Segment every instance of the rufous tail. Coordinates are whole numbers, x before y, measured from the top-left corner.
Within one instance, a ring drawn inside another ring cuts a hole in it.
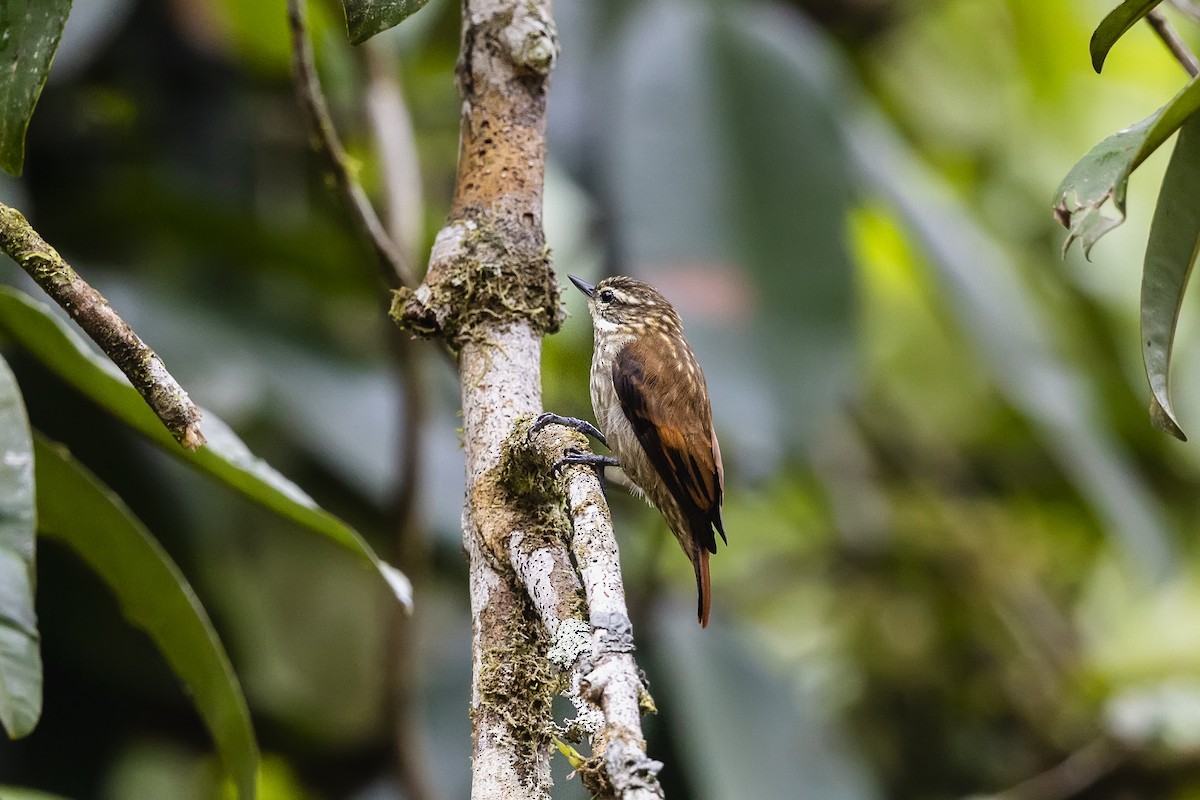
[[[694,566],[697,583],[698,597],[698,608],[697,612],[699,624],[703,627],[707,627],[709,619],[711,603],[711,593],[708,550],[702,546],[695,548],[692,561]]]

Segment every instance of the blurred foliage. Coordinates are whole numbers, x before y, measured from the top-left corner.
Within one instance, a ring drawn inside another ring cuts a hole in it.
[[[1054,186],[1096,142],[1157,110],[1185,78],[1146,25],[1132,27],[1108,54],[1102,79],[1090,67],[1088,39],[1115,2],[824,0],[728,3],[592,1],[556,4],[562,53],[552,80],[546,225],[559,273],[631,272],[659,283],[680,308],[709,379],[727,465],[729,546],[714,557],[714,626],[702,633],[688,617],[689,575],[655,513],[612,493],[639,647],[661,714],[646,721],[669,797],[953,798],[1003,792],[1023,797],[1186,798],[1200,795],[1197,497],[1200,454],[1146,424],[1138,326],[1140,264],[1166,154],[1151,154],[1128,185],[1129,220],[1090,253],[1060,258],[1063,233],[1050,214]],[[398,341],[369,254],[320,177],[287,78],[284,2],[90,0],[73,11],[28,135],[24,177],[0,188],[158,351],[194,398],[231,424],[248,445],[415,578],[417,615],[404,623],[382,587],[323,539],[296,537],[284,522],[202,479],[137,438],[11,342],[3,346],[34,423],[120,495],[192,582],[241,679],[263,753],[260,797],[377,798],[467,796],[469,620],[459,529],[462,477],[452,371],[430,349]],[[0,783],[77,800],[228,797],[201,722],[170,669],[94,576],[52,544],[39,550],[37,601],[47,685],[42,721],[29,738],[0,745]],[[330,103],[367,187],[382,205],[387,181],[365,113],[374,56],[388,55],[402,81],[422,173],[426,252],[452,190],[459,108],[453,82],[459,7],[434,1],[395,29],[351,48],[334,3],[312,0],[315,45]],[[581,298],[568,292],[566,330],[544,342],[545,401],[555,411],[586,416],[590,342]],[[1186,303],[1176,332],[1175,411],[1184,426],[1200,416],[1200,336]],[[583,797],[565,759],[556,758],[557,798]],[[1199,26],[1163,7],[1193,45]],[[12,265],[3,266],[3,282],[36,292]]]

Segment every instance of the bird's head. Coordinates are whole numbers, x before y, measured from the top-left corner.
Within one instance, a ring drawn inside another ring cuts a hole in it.
[[[574,276],[569,277],[573,284],[588,297],[588,305],[596,334],[616,333],[637,336],[647,332],[657,330],[666,333],[682,334],[682,327],[679,316],[673,307],[659,291],[647,283],[625,276],[608,277],[593,285]]]

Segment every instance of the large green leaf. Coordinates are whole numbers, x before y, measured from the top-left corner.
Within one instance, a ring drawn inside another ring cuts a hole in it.
[[[0,114],[0,168],[18,176],[22,171],[26,130],[48,73],[72,4],[71,0],[0,0]]]
[[[89,473],[62,448],[38,436],[35,444],[39,526],[40,533],[67,545],[98,574],[116,596],[127,619],[146,632],[186,687],[217,745],[217,749],[243,800],[254,798],[258,751],[244,697],[226,654],[201,604],[173,561],[116,495]]]
[[[1080,239],[1086,256],[1101,237],[1124,221],[1126,190],[1130,174],[1189,118],[1200,109],[1200,79],[1193,79],[1168,103],[1149,117],[1104,139],[1071,169],[1055,192],[1055,216],[1070,232],[1064,244],[1064,253],[1076,239]],[[1104,206],[1110,199],[1116,214],[1110,216],[1104,212]]]
[[[353,44],[360,44],[376,34],[394,27],[423,7],[428,0],[341,0],[346,15],[349,37]]]
[[[42,671],[37,623],[34,606],[35,503],[33,446],[28,420],[18,385],[6,362],[0,357],[0,721],[11,738],[19,738],[31,732],[39,720],[42,704]]]
[[[1117,40],[1163,0],[1125,0],[1121,4],[1107,15],[1094,32],[1089,44],[1093,68],[1100,73],[1108,53]]]
[[[318,506],[303,490],[256,456],[234,432],[216,416],[206,412],[201,426],[209,443],[193,453],[180,448],[113,363],[97,353],[45,305],[12,288],[0,287],[0,328],[39,361],[101,407],[173,455],[277,513],[340,544],[376,568],[402,603],[411,605],[411,585],[403,573],[382,561],[356,531]]]
[[[1144,362],[1151,390],[1150,420],[1158,427],[1182,440],[1186,439],[1176,420],[1169,394],[1169,367],[1172,345],[1180,308],[1190,274],[1200,248],[1200,115],[1194,115],[1183,126],[1163,180],[1151,228],[1144,263],[1141,299],[1141,325]]]

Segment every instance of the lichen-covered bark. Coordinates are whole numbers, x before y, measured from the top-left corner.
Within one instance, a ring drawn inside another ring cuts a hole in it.
[[[528,423],[541,409],[540,339],[561,324],[558,290],[542,231],[542,205],[546,79],[558,51],[548,0],[463,0],[463,47],[457,72],[464,110],[457,181],[450,218],[436,239],[423,284],[395,292],[391,314],[401,326],[420,335],[444,339],[458,353],[467,475],[462,537],[469,558],[473,633],[472,721],[473,725],[473,799],[549,798],[552,736],[592,736],[594,760],[580,771],[588,787],[601,797],[661,798],[655,775],[660,765],[646,758],[638,717],[644,691],[632,653],[632,641],[621,588],[614,540],[602,545],[586,531],[580,540],[611,549],[611,555],[575,554],[576,563],[593,558],[617,575],[597,579],[590,567],[583,582],[568,547],[572,529],[563,488],[556,486],[545,452],[526,447],[516,459],[512,438],[528,434]],[[557,734],[549,701],[563,691],[574,701],[579,716],[566,731]],[[594,502],[604,503],[593,473]],[[601,596],[610,590],[622,595],[616,601]]]
[[[123,372],[179,443],[194,451],[206,441],[199,427],[201,413],[152,349],[147,346],[96,290],[80,277],[52,246],[35,231],[20,212],[0,203],[0,248],[25,270],[42,289],[75,320],[84,331]]]

